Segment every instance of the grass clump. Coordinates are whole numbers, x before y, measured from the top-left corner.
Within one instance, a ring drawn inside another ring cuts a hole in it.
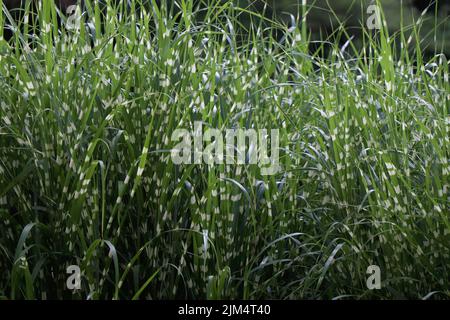
[[[49,298],[95,299],[168,298],[278,298],[448,298],[450,269],[449,173],[449,103],[448,60],[439,54],[424,62],[419,45],[409,51],[406,37],[389,35],[386,29],[365,33],[363,49],[355,48],[350,40],[343,46],[323,43],[315,54],[310,52],[306,26],[295,19],[288,27],[226,1],[210,3],[205,9],[185,0],[178,1],[179,11],[170,11],[163,5],[140,6],[140,1],[131,1],[131,8],[109,3],[104,11],[97,2],[89,1],[78,31],[57,26],[57,13],[52,1],[43,1],[38,16],[40,30],[34,37],[18,32],[11,43],[0,41],[0,282],[0,294],[6,298],[44,299]],[[279,129],[280,172],[266,177],[256,165],[205,164],[175,165],[170,157],[172,133],[179,128],[192,129],[196,120],[211,128]],[[65,287],[68,265],[79,265],[82,272],[82,289],[72,292]],[[383,288],[371,291],[366,285],[368,266],[380,266]],[[248,27],[240,23],[241,14],[252,18]],[[285,32],[283,39],[273,39],[274,30]],[[328,55],[319,54],[326,44]]]

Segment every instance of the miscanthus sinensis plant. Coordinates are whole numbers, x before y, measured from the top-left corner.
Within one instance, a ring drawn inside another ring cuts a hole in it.
[[[287,26],[227,2],[214,2],[205,7],[193,6],[192,1],[180,0],[178,11],[169,11],[164,5],[141,7],[141,1],[131,1],[131,7],[109,5],[100,9],[98,1],[87,1],[87,10],[81,17],[78,30],[59,27],[54,1],[44,0],[38,14],[38,26],[34,33],[19,22],[12,42],[0,41],[0,296],[11,299],[58,298],[80,299],[241,298],[448,298],[450,293],[449,146],[449,63],[442,53],[423,60],[418,33],[420,22],[390,36],[385,29],[364,32],[361,48],[354,46],[346,29],[338,30],[335,41],[323,42],[313,54],[310,49],[305,21],[295,19]],[[207,164],[174,165],[170,158],[173,130],[192,127],[196,120],[211,128],[279,129],[280,172],[265,177],[257,165]],[[81,289],[73,291],[66,289],[67,266],[78,265],[81,271]],[[381,267],[381,290],[369,290],[366,285],[369,265]],[[0,15],[0,39],[9,14]],[[250,18],[251,24],[242,24],[242,14]]]

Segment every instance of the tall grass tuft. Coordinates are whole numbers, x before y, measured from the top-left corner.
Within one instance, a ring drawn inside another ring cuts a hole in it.
[[[304,17],[294,18],[288,26],[228,1],[211,1],[206,7],[188,0],[175,1],[176,6],[134,0],[129,7],[109,1],[104,8],[96,1],[86,1],[86,12],[81,16],[79,29],[67,28],[67,17],[58,28],[58,14],[53,1],[43,0],[38,13],[39,28],[32,32],[19,21],[14,38],[8,43],[2,38],[4,21],[12,20],[6,10],[0,17],[0,271],[0,296],[10,299],[56,299],[268,298],[287,299],[312,298],[448,298],[450,294],[449,146],[450,104],[449,63],[443,53],[423,60],[419,36],[420,22],[408,30],[416,30],[408,40],[403,30],[392,36],[385,27],[376,32],[365,30],[363,48],[355,46],[345,30],[336,35],[348,40],[320,44],[318,51],[312,53]],[[176,142],[170,140],[175,129],[192,129],[196,120],[211,128],[279,129],[281,171],[271,176],[262,175],[258,165],[206,164],[175,165],[170,156]],[[81,290],[71,291],[66,288],[68,265],[78,265],[82,272]],[[383,282],[380,290],[369,290],[366,285],[369,265],[379,265]],[[247,25],[240,18],[245,15],[253,22]]]

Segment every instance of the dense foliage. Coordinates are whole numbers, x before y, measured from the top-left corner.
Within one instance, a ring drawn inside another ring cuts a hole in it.
[[[223,1],[201,11],[189,1],[181,0],[179,16],[168,13],[163,6],[137,10],[140,1],[131,1],[131,10],[109,4],[104,20],[97,2],[89,2],[78,31],[59,27],[53,1],[43,0],[39,14],[40,32],[32,39],[24,26],[9,43],[0,39],[0,276],[0,296],[7,298],[129,299],[134,298],[382,298],[448,298],[450,294],[449,146],[450,106],[449,64],[445,56],[439,53],[423,61],[418,31],[409,40],[402,31],[391,37],[387,28],[362,33],[362,50],[348,40],[345,29],[341,30],[342,47],[337,40],[325,56],[310,51],[307,27],[296,19],[289,27]],[[177,165],[171,160],[172,134],[178,127],[191,129],[195,121],[202,121],[205,127],[280,130],[280,172],[264,177],[258,165],[201,164]],[[82,288],[74,293],[66,288],[67,266],[78,265],[82,271]],[[370,291],[366,285],[369,265],[380,266],[383,288]],[[284,33],[280,40],[262,28],[268,26]],[[253,20],[248,27],[240,24],[239,16],[245,13]],[[235,35],[245,27],[248,38]],[[408,30],[418,30],[421,24],[412,24]],[[398,50],[415,44],[414,50]]]

